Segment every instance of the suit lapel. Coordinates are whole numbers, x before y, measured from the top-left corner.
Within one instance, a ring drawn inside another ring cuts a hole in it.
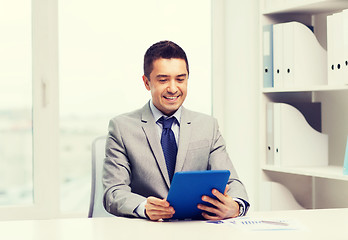
[[[186,159],[186,156],[189,144],[191,137],[191,119],[188,111],[183,107],[182,108],[181,119],[180,128],[178,152],[177,157],[175,171],[176,172],[182,171],[184,163]]]
[[[170,182],[168,174],[164,156],[158,135],[158,129],[149,106],[148,102],[143,108],[141,121],[143,130],[148,140],[149,146],[153,153],[158,165],[161,172],[165,180],[168,187],[170,186]]]

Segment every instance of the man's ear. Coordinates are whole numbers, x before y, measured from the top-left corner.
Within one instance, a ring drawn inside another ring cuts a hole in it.
[[[150,91],[150,89],[151,89],[149,84],[151,84],[149,82],[151,81],[144,75],[143,74],[142,78],[145,86],[148,91]]]

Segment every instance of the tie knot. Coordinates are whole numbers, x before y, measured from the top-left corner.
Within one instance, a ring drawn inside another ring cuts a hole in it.
[[[164,129],[170,129],[175,119],[175,117],[171,117],[171,118],[164,119],[164,117],[162,117],[157,121],[160,123],[161,123]]]

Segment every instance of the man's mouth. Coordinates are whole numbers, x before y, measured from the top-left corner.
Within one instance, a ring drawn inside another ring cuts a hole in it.
[[[165,99],[170,100],[175,100],[180,96],[164,96]]]

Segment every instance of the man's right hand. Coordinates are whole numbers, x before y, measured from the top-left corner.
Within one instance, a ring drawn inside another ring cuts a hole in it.
[[[160,199],[155,197],[148,197],[145,206],[145,212],[149,219],[155,221],[157,221],[163,219],[168,219],[172,217],[175,212],[173,207],[164,199]]]

